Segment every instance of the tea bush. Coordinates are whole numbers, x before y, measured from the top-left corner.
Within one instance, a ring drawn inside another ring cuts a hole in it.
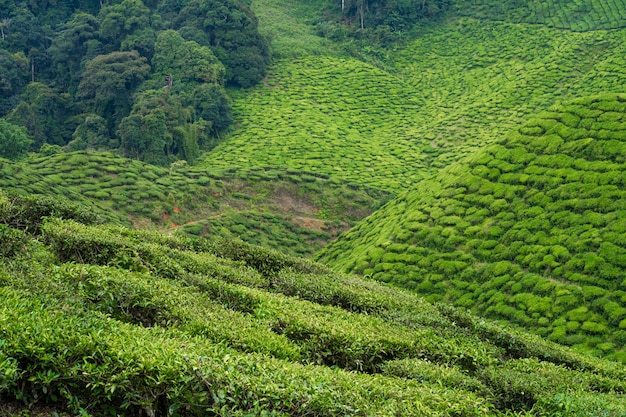
[[[610,110],[612,119],[623,121],[626,114],[616,112],[626,99],[622,93],[583,98],[541,114],[527,124],[469,159],[468,163],[452,166],[431,180],[425,181],[322,250],[318,259],[347,271],[373,275],[378,280],[400,284],[426,295],[431,301],[446,300],[490,317],[522,325],[559,342],[593,350],[598,354],[617,357],[624,349],[614,338],[625,307],[622,299],[611,292],[622,289],[625,278],[623,266],[624,240],[612,231],[620,228],[626,192],[616,173],[626,169],[623,162],[589,150],[613,145],[609,141],[624,142],[613,135],[601,136],[598,119]],[[570,145],[578,141],[576,136],[559,136],[561,121],[576,124],[582,107],[596,113],[588,125],[588,140],[574,148]],[[508,173],[493,173],[489,166],[502,166],[501,162],[527,161],[513,165]],[[416,247],[424,251],[416,258],[398,257],[400,245],[405,251]],[[581,323],[580,328],[568,328],[555,322],[563,317]],[[540,136],[528,136],[526,127],[543,125]],[[457,219],[442,213],[465,212]],[[423,214],[417,221],[411,217],[411,212]],[[406,276],[413,273],[417,280],[408,281]],[[432,286],[442,275],[445,282]],[[371,245],[368,251],[361,250],[362,245]],[[468,290],[469,285],[477,285],[478,289]],[[559,138],[545,142],[547,136]],[[593,306],[593,315],[587,309]]]
[[[319,264],[244,243],[135,230],[113,225],[86,225],[72,219],[39,218],[40,229],[17,230],[3,222],[1,230],[36,250],[26,256],[2,257],[0,273],[0,399],[26,407],[46,405],[59,413],[99,415],[317,415],[468,415],[509,415],[520,412],[547,413],[565,407],[570,413],[588,414],[603,407],[616,413],[624,412],[623,395],[626,370],[620,365],[585,356],[514,329],[498,325],[443,304],[433,306],[416,295],[369,280],[336,273]],[[607,302],[597,307],[615,312],[615,306]],[[457,288],[472,288],[458,280]],[[512,270],[503,263],[501,270]]]

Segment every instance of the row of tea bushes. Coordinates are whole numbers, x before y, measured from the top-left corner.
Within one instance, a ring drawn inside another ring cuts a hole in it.
[[[626,339],[626,224],[624,220],[626,205],[626,138],[621,127],[626,121],[626,95],[608,94],[577,101],[542,114],[462,164],[452,167],[386,206],[322,251],[320,259],[345,270],[362,273],[383,281],[396,283],[427,295],[431,301],[441,300],[471,309],[484,315],[521,325],[555,341],[626,361],[624,346]]]
[[[574,2],[565,0],[550,0],[538,2],[503,2],[495,0],[463,0],[457,2],[455,9],[458,14],[484,19],[505,20],[510,22],[540,24],[556,28],[577,31],[584,31],[614,29],[626,27],[626,2],[622,0],[586,0]]]
[[[34,155],[23,161],[0,160],[0,187],[19,195],[47,195],[65,198],[89,207],[91,211],[110,221],[144,228],[175,229],[198,235],[208,234],[235,237],[257,244],[261,243],[298,255],[310,255],[338,234],[374,210],[391,197],[388,192],[355,184],[346,184],[316,173],[278,168],[200,168],[177,163],[168,168],[152,166],[138,161],[122,158],[111,153],[82,151],[44,155]]]
[[[324,266],[238,241],[209,240],[76,222],[78,214],[64,213],[68,219],[42,219],[38,237],[20,223],[2,223],[5,246],[12,246],[0,265],[0,385],[2,400],[18,400],[27,405],[46,404],[60,412],[129,415],[321,415],[431,415],[435,416],[508,415],[515,413],[548,413],[563,409],[591,416],[601,408],[616,415],[626,410],[623,398],[626,369],[615,364],[585,356],[529,335],[488,322],[444,305],[434,306],[412,294],[371,281],[335,274]],[[0,196],[0,222],[11,218],[6,196]]]

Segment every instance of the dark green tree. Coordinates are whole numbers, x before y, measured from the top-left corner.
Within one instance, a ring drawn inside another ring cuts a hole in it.
[[[418,20],[424,17],[429,17],[437,15],[451,4],[451,0],[341,0],[341,14],[346,17],[361,29],[372,28],[383,25],[389,27],[391,31],[403,30],[410,27]]]
[[[223,87],[225,80],[225,70],[223,65],[214,55],[209,47],[203,46],[194,41],[185,41],[176,31],[170,30],[161,33],[157,40],[153,62],[154,73],[152,83],[155,87],[166,86],[174,93],[179,94],[182,104],[186,107],[192,107],[194,111],[194,120],[198,121],[201,119],[210,123],[200,130],[205,133],[198,136],[200,146],[208,145],[208,138],[205,134],[211,132],[215,136],[229,127],[232,121],[231,103]]]
[[[131,114],[123,119],[118,130],[122,148],[127,156],[139,159],[150,163],[163,165],[175,159],[182,151],[185,138],[181,136],[184,131],[176,130],[189,123],[191,118],[191,110],[184,107],[177,95],[172,93],[167,88],[158,90],[150,90],[137,94]]]
[[[220,133],[228,129],[232,123],[233,119],[232,114],[232,105],[230,99],[222,86],[215,84],[201,84],[192,90],[191,94],[187,96],[185,102],[194,108],[196,117],[210,123],[209,128],[212,136],[219,138]],[[217,144],[213,141],[208,140],[208,136],[200,136],[200,140],[199,145],[205,149],[209,149]]]
[[[202,39],[193,39],[202,43],[203,39],[207,39],[211,48],[218,58],[226,66],[226,79],[228,84],[244,87],[249,87],[259,82],[265,74],[266,68],[269,61],[269,47],[267,41],[258,33],[258,21],[247,5],[233,0],[190,0],[180,13],[175,22],[177,28],[193,27],[204,32],[207,36]],[[194,33],[187,28],[183,33]]]
[[[0,117],[0,157],[4,158],[13,159],[17,158],[29,150],[29,148],[32,141],[28,136],[26,129],[22,126],[18,126],[11,123]]]
[[[28,79],[28,60],[23,53],[12,54],[5,50],[0,49],[0,116],[4,116],[16,105],[19,99],[19,95],[23,88],[26,84]]]
[[[116,125],[129,113],[132,105],[132,95],[135,88],[150,74],[150,67],[145,58],[140,56],[135,50],[128,52],[115,52],[104,55],[100,55],[87,62],[77,92],[77,97],[84,101],[85,107],[88,111],[98,114],[109,121],[109,130],[113,130]]]
[[[22,94],[20,102],[7,117],[10,122],[24,126],[34,140],[33,145],[36,150],[45,143],[60,145],[65,145],[69,139],[74,127],[69,120],[73,114],[73,104],[68,94],[60,93],[56,90],[41,83],[35,82],[27,85]]]
[[[118,141],[111,139],[107,126],[106,120],[97,114],[90,113],[78,116],[76,118],[81,120],[72,135],[72,139],[67,145],[67,149],[71,151],[88,149],[95,150],[104,150],[114,148],[118,146]]]
[[[172,138],[171,133],[167,130],[166,116],[164,111],[160,109],[155,109],[147,114],[132,114],[124,118],[119,126],[118,133],[121,140],[121,145],[128,157],[132,157],[152,164],[163,165],[168,162],[167,149],[171,146]]]
[[[134,34],[138,31],[145,31],[151,28],[150,17],[151,13],[149,8],[145,6],[141,0],[123,0],[121,3],[104,6],[98,14],[98,18],[100,25],[99,34],[101,39],[106,42],[107,50],[112,52],[119,49],[122,43],[124,43],[128,37]]]
[[[71,19],[67,22],[54,38],[49,52],[54,66],[55,76],[54,83],[61,88],[67,88],[71,86],[75,88],[78,84],[81,73],[81,65],[87,60],[91,59],[96,56],[89,56],[88,51],[93,48],[95,42],[100,45],[102,45],[97,39],[99,25],[95,16],[87,13],[80,12],[73,15]]]
[[[209,47],[203,46],[194,41],[185,41],[183,37],[174,30],[168,30],[159,34],[155,47],[155,52],[152,62],[154,74],[157,80],[162,80],[167,76],[173,76],[173,91],[180,91],[191,90],[200,83],[207,83],[223,85],[225,80],[225,67],[215,56]]]

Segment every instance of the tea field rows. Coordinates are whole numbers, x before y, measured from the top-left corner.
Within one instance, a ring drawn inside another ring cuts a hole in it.
[[[321,251],[319,259],[342,270],[360,273],[410,288],[426,296],[428,300],[450,302],[485,316],[522,326],[552,340],[600,355],[626,361],[626,185],[626,94],[608,94],[572,102],[543,113],[463,163],[452,166],[391,202]]]
[[[575,32],[552,29],[545,26],[481,20],[467,17],[453,17],[444,23],[425,25],[416,31],[416,39],[401,48],[385,51],[384,69],[348,57],[326,56],[306,56],[276,62],[265,84],[234,100],[237,128],[202,161],[203,166],[287,166],[293,169],[305,169],[335,178],[399,192],[500,137],[533,114],[563,100],[610,91],[621,92],[626,84],[626,30]]]
[[[386,192],[357,185],[348,186],[308,172],[279,169],[200,169],[178,163],[168,168],[158,167],[107,153],[81,151],[48,155],[35,155],[23,161],[0,160],[0,188],[24,195],[37,194],[62,197],[91,207],[94,212],[111,221],[143,228],[152,228],[200,235],[223,236],[237,236],[252,243],[263,244],[295,254],[310,256],[327,242],[378,207],[391,196]]]
[[[229,415],[316,416],[343,415],[468,416],[555,415],[563,410],[584,415],[619,415],[626,412],[626,369],[620,365],[584,355],[524,333],[492,323],[447,306],[430,304],[416,295],[368,280],[336,273],[322,265],[236,240],[210,241],[100,224],[82,208],[50,199],[0,195],[0,234],[3,240],[0,275],[0,394],[4,403],[27,413],[29,405],[46,405],[58,415]]]
[[[503,20],[510,22],[540,24],[556,28],[577,31],[584,31],[621,28],[626,27],[626,0],[590,0],[578,1],[556,0],[519,2],[511,1],[477,0],[462,0],[455,3],[455,10],[462,15],[467,15],[484,19]]]

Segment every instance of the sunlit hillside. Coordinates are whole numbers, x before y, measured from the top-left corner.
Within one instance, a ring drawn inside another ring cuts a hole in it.
[[[356,272],[410,288],[432,300],[446,301],[491,318],[503,320],[528,328],[549,339],[600,355],[608,355],[626,362],[626,239],[626,95],[608,94],[576,101],[542,113],[495,143],[478,152],[462,164],[454,165],[388,204],[323,250],[319,259],[344,271]]]
[[[551,27],[547,24],[531,24],[502,15],[495,21],[495,12],[475,11],[468,1],[468,12],[449,16],[445,21],[420,25],[405,46],[380,51],[376,63],[365,63],[330,50],[320,56],[319,50],[298,49],[297,58],[277,59],[264,84],[235,99],[236,130],[204,159],[203,164],[223,166],[286,166],[318,172],[340,179],[400,192],[451,163],[497,139],[532,115],[560,102],[592,94],[623,91],[626,84],[626,29],[577,32]],[[276,23],[269,14],[259,27],[273,28]],[[262,11],[268,2],[258,2],[256,7]],[[599,23],[610,17],[597,16]]]

